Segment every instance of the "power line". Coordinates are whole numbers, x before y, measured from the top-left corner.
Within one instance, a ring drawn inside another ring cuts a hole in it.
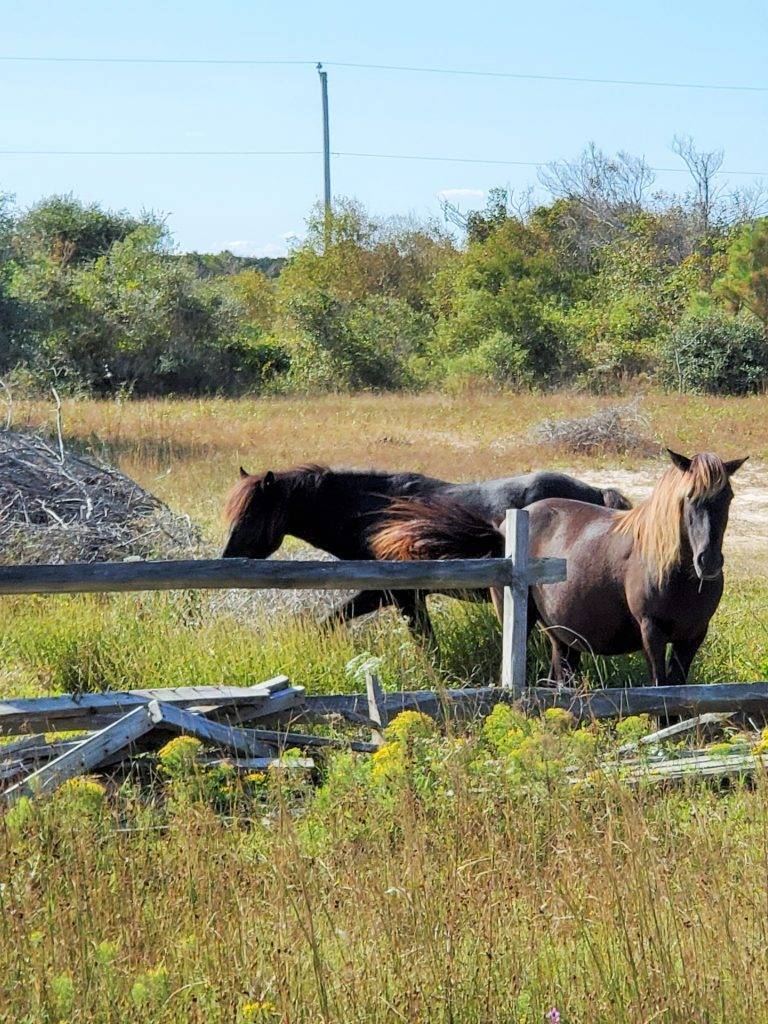
[[[0,149],[0,156],[26,155],[31,156],[75,156],[122,157],[127,156],[150,157],[174,157],[191,156],[200,157],[207,156],[244,157],[262,156],[266,157],[295,156],[318,156],[321,150],[160,150],[103,150],[25,149]]]
[[[25,156],[152,157],[299,157],[321,155],[323,150],[123,150],[5,149],[1,149],[0,156]],[[480,165],[516,166],[534,168],[547,167],[552,161],[513,160],[497,158],[477,158],[436,155],[345,151],[332,151],[332,157],[453,163]],[[751,170],[722,168],[715,173],[722,175],[732,175],[756,177],[768,177],[768,170]],[[648,166],[649,170],[658,173],[690,173],[685,167]]]
[[[768,93],[768,85],[699,82],[641,79],[626,79],[500,71],[432,66],[382,64],[323,60],[324,66],[349,69],[517,80],[632,87],[681,89],[754,93]],[[257,58],[249,59],[225,58],[102,57],[34,56],[0,55],[0,63],[69,63],[74,64],[161,65],[278,66],[316,66],[317,59],[291,58]]]
[[[164,58],[142,57],[81,57],[59,56],[28,56],[0,55],[0,62],[13,63],[68,63],[91,64],[121,64],[216,65],[273,66],[286,65],[313,65],[317,62],[304,59],[282,58],[233,59],[225,58]]]
[[[408,66],[327,61],[326,65],[343,68],[446,75],[557,82],[606,85],[723,91],[768,92],[768,85],[752,85],[667,81],[632,79],[619,79],[495,71],[423,66]]]

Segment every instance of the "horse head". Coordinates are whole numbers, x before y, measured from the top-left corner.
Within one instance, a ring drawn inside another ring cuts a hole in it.
[[[718,456],[711,453],[700,453],[690,459],[678,453],[668,450],[672,463],[681,474],[682,518],[682,527],[691,550],[694,571],[700,581],[716,579],[722,573],[724,561],[722,548],[733,492],[730,483],[731,476],[743,465],[747,457],[723,462]]]
[[[230,531],[222,556],[226,558],[244,557],[254,559],[263,559],[268,557],[280,547],[286,533],[287,513],[285,487],[281,476],[269,471],[260,476],[249,474],[241,466],[240,479],[229,495],[225,507],[225,514]]]

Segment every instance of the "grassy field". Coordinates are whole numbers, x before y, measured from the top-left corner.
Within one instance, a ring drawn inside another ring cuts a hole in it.
[[[608,729],[567,734],[506,724],[499,734],[392,741],[393,771],[342,755],[323,765],[324,786],[169,773],[150,802],[129,782],[109,794],[77,786],[37,809],[24,805],[0,824],[0,1020],[36,1024],[88,1022],[446,1022],[541,1022],[554,1006],[565,1024],[734,1023],[768,1019],[768,904],[768,788],[636,790],[593,776],[594,759],[615,742]],[[550,465],[604,474],[656,472],[646,455],[582,457],[529,442],[528,431],[544,417],[585,415],[602,404],[591,397],[564,396],[374,397],[291,400],[64,404],[66,438],[96,449],[200,524],[212,549],[222,538],[219,508],[240,463],[255,471],[309,461],[417,469],[458,479],[507,474]],[[206,595],[156,595],[4,599],[0,606],[0,695],[215,682],[244,684],[282,671],[315,692],[358,688],[353,659],[376,655],[387,688],[412,688],[456,681],[489,682],[496,677],[500,636],[488,609],[443,601],[435,614],[442,656],[439,668],[415,644],[394,614],[328,634],[301,618],[233,614]],[[737,483],[732,526],[744,542],[707,644],[693,668],[697,681],[752,680],[768,676],[768,593],[759,522],[741,523]],[[728,457],[752,453],[751,490],[765,489],[768,439],[767,399],[721,400],[653,396],[642,401],[649,438],[691,452],[709,447]],[[636,682],[645,672],[636,658],[595,662],[587,668],[592,682]],[[50,408],[31,404],[15,408],[15,426],[52,424]],[[565,768],[577,763],[590,784],[573,787]],[[544,664],[533,656],[532,678]]]

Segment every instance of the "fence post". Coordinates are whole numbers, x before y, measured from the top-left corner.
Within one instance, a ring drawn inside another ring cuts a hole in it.
[[[503,628],[501,685],[519,695],[524,690],[526,681],[527,618],[528,596],[528,560],[529,534],[528,513],[523,510],[509,509],[506,513],[505,524],[506,542],[504,555],[512,561],[514,568],[513,585],[504,587],[503,606]]]

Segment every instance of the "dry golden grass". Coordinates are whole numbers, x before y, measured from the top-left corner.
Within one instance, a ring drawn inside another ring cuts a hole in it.
[[[63,413],[66,436],[103,450],[123,468],[176,507],[185,510],[217,532],[221,502],[241,463],[252,471],[287,467],[310,461],[348,466],[414,470],[457,480],[511,475],[541,468],[633,467],[644,461],[642,455],[618,457],[613,453],[585,457],[530,441],[529,430],[544,418],[583,416],[617,400],[562,392],[550,394],[394,395],[331,396],[277,399],[168,399],[131,402],[65,401]],[[689,452],[713,449],[726,458],[749,453],[755,460],[768,460],[768,397],[729,399],[653,394],[640,401],[639,409],[649,420],[649,434],[652,440]],[[54,426],[52,409],[47,403],[19,403],[15,411],[16,427]]]
[[[416,779],[379,792],[361,781],[358,768],[338,766],[328,788],[298,817],[284,810],[226,822],[201,806],[179,803],[164,814],[123,805],[129,829],[107,810],[64,800],[0,829],[0,870],[5,881],[0,918],[0,1020],[9,1024],[83,1024],[94,1021],[143,1024],[396,1024],[540,1024],[554,1005],[563,1024],[740,1024],[768,1017],[768,917],[765,909],[768,809],[765,785],[721,796],[702,790],[630,793],[611,786],[578,797],[555,782],[519,790],[492,769],[479,778],[467,775],[456,762],[439,791],[422,793]]]

